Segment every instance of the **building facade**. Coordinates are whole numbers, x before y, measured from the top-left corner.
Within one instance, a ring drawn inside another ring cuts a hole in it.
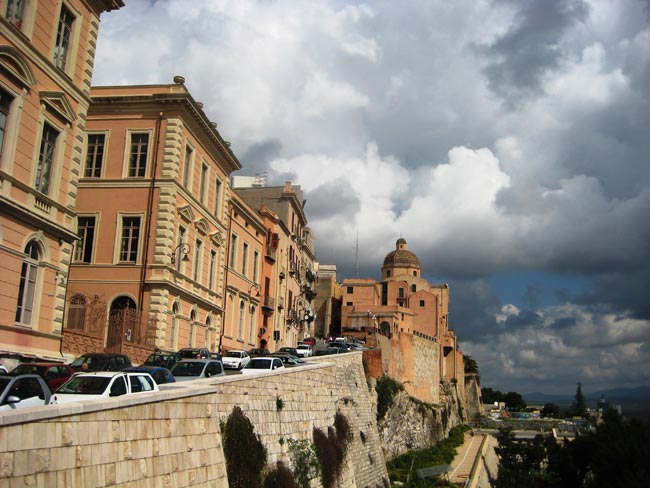
[[[184,347],[205,347],[215,351],[222,341],[226,279],[234,283],[245,275],[239,248],[230,246],[229,232],[247,224],[238,217],[245,213],[243,207],[231,199],[228,181],[231,172],[240,168],[240,163],[202,109],[202,104],[194,100],[187,90],[182,77],[176,77],[171,85],[103,87],[92,87],[92,103],[88,115],[77,202],[79,240],[75,246],[67,296],[67,317],[64,330],[64,352],[71,355],[96,350],[127,352],[136,362],[153,348],[172,351]],[[249,257],[261,252],[261,246],[245,238],[241,242],[250,242]],[[257,225],[257,243],[264,229]],[[243,283],[237,289],[248,289]]]
[[[382,374],[387,374],[403,383],[410,394],[425,401],[438,402],[440,382],[452,382],[462,389],[464,382],[463,354],[458,348],[455,333],[449,326],[449,288],[447,284],[431,284],[422,278],[420,264],[416,255],[408,249],[406,239],[400,238],[396,243],[396,249],[386,255],[381,271],[383,279],[379,282],[372,279],[346,279],[342,281],[341,334],[354,336],[381,350]]]
[[[274,256],[266,259],[272,262],[278,273],[271,272],[269,278],[270,288],[274,291],[275,310],[273,314],[267,313],[264,329],[264,339],[268,348],[272,351],[284,346],[295,346],[299,340],[309,335],[311,325],[315,318],[312,301],[315,296],[314,282],[316,278],[315,267],[314,239],[308,226],[304,210],[305,201],[300,186],[287,182],[282,186],[246,186],[248,179],[241,185],[235,177],[232,182],[234,191],[253,208],[265,217],[269,237],[268,248]],[[271,214],[276,217],[270,219]]]
[[[90,103],[90,87],[101,13],[124,7],[122,0],[42,0],[38,1],[2,0],[0,4],[0,258],[2,265],[0,284],[0,355],[8,360],[32,358],[61,359],[61,343],[69,269],[76,237],[76,205],[78,194],[78,178],[81,171],[86,116]]]

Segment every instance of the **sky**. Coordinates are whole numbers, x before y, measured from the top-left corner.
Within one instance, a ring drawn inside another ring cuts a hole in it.
[[[650,384],[650,0],[376,0],[364,2],[327,0],[125,0],[125,8],[102,15],[93,82],[97,85],[172,83],[174,75],[183,75],[188,88],[243,163],[238,175],[266,174],[268,186],[291,181],[305,191],[306,214],[315,237],[317,260],[337,267],[339,280],[356,276],[378,278],[383,260],[402,236],[419,259],[425,279],[451,285],[450,323],[463,350],[479,362],[482,384],[502,391],[572,393],[580,381],[585,392]]]

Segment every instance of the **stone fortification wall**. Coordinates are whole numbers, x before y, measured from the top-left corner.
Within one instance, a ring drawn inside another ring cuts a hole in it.
[[[462,419],[460,415],[459,398],[455,388],[451,383],[441,388],[440,402],[436,404],[425,404],[411,400],[408,393],[401,391],[395,396],[393,404],[378,425],[385,458],[390,460],[411,450],[428,447],[447,437],[451,428],[462,423]]]
[[[168,487],[197,486],[228,487],[219,425],[238,404],[252,422],[268,452],[269,465],[278,460],[289,462],[288,439],[311,439],[313,426],[324,429],[332,425],[337,408],[347,417],[354,435],[338,486],[346,488],[387,486],[388,479],[375,418],[374,398],[368,390],[364,376],[360,352],[314,360],[305,367],[259,377],[234,376],[175,384],[161,392],[108,399],[101,403],[90,402],[56,405],[0,414],[0,485],[9,481],[11,486],[153,486]],[[312,486],[321,486],[316,479]]]
[[[465,417],[467,421],[471,421],[475,419],[476,415],[482,413],[482,401],[479,380],[477,375],[467,375],[465,378]]]

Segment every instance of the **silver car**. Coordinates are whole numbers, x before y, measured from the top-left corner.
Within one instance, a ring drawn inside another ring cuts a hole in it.
[[[225,375],[222,362],[217,360],[207,359],[186,359],[178,362],[172,367],[171,371],[177,382],[179,382]]]

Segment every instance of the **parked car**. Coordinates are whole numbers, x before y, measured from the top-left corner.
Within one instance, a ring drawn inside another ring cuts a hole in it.
[[[266,356],[262,357],[253,357],[247,366],[242,370],[242,374],[247,374],[263,372],[268,372],[281,369],[285,369],[281,359],[277,357]]]
[[[346,352],[350,350],[349,346],[347,344],[340,342],[333,342],[328,344],[328,349],[338,349],[340,353],[341,352]]]
[[[155,352],[152,354],[150,354],[144,362],[143,365],[150,366],[154,366],[163,367],[169,369],[177,362],[182,359],[178,353],[173,353]]]
[[[140,366],[135,366],[129,367],[124,369],[123,372],[141,372],[150,374],[158,385],[168,383],[172,383],[176,381],[170,370],[164,367],[158,366],[154,366],[142,365]]]
[[[45,405],[49,403],[51,398],[51,390],[41,376],[33,374],[26,374],[13,376],[4,375],[0,376],[0,411],[7,411],[34,406]]]
[[[119,354],[95,353],[90,353],[79,356],[70,365],[74,371],[78,372],[107,371],[119,371],[127,367],[133,366],[128,356]]]
[[[157,384],[149,373],[139,372],[107,371],[80,373],[76,374],[53,393],[50,403],[55,404],[104,398],[155,391],[159,391]]]
[[[184,359],[177,363],[172,367],[171,372],[174,376],[177,382],[206,378],[217,376],[224,376],[225,372],[223,368],[223,364],[219,361],[210,359]]]
[[[231,369],[235,369],[239,370],[245,367],[250,361],[250,357],[246,351],[240,350],[231,350],[226,352],[225,356],[223,356],[222,361],[225,368]]]
[[[55,390],[68,380],[75,372],[70,365],[60,363],[36,362],[34,363],[21,363],[9,373],[12,375],[31,374],[36,374],[42,377],[53,392]]]
[[[296,348],[299,357],[308,357],[312,356],[313,350],[311,345],[307,344],[299,344]]]
[[[301,360],[300,359],[290,355],[285,355],[273,354],[269,357],[276,357],[280,359],[285,367],[290,367],[299,365],[302,361],[303,364],[305,362]]]
[[[280,347],[277,352],[283,352],[288,353],[296,357],[298,357],[298,353],[296,348],[294,347]]]
[[[248,353],[251,358],[255,357],[266,356],[270,355],[270,353],[269,349],[265,348],[253,348],[248,351]]]
[[[181,359],[210,359],[211,355],[210,351],[206,348],[191,348],[183,348],[178,351],[178,355],[179,355]]]
[[[312,337],[306,337],[308,338],[304,338],[302,341],[303,344],[307,344],[313,347],[316,343],[316,339]]]
[[[270,356],[281,357],[289,357],[293,359],[295,363],[305,363],[305,362],[301,357],[297,356],[294,355],[287,352],[281,351],[279,351],[274,353]]]

